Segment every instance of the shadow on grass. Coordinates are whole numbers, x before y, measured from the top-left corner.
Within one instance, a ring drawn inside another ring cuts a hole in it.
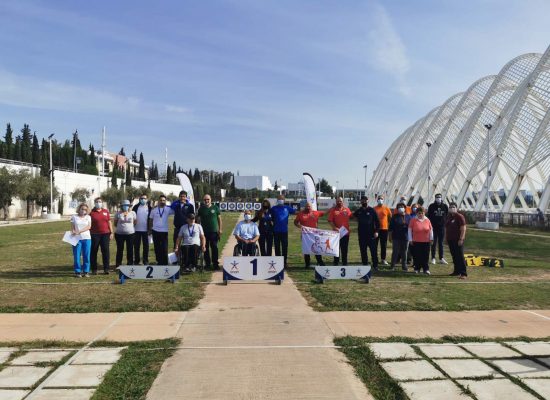
[[[25,267],[15,270],[0,270],[0,279],[6,279],[17,280],[33,278],[55,278],[72,277],[74,271],[71,266],[64,265],[62,266],[54,266],[48,265],[50,266]]]

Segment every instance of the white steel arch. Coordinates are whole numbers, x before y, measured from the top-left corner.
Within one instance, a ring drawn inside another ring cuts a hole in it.
[[[485,77],[478,80],[465,92],[454,95],[439,107],[435,108],[400,135],[388,149],[375,170],[368,189],[369,194],[387,193],[387,203],[395,205],[401,195],[407,195],[414,201],[425,199],[428,193],[442,192],[448,201],[458,201],[462,208],[481,210],[487,198],[489,207],[495,210],[510,211],[516,209],[530,209],[538,207],[545,211],[550,204],[550,46],[543,55],[532,53],[517,57],[505,65],[498,75]],[[490,175],[486,175],[487,161],[487,134],[486,124],[492,124],[489,156]],[[431,153],[431,184],[428,188],[427,141],[432,142]]]

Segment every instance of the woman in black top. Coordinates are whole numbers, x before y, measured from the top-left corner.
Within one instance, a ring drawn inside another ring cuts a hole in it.
[[[252,221],[258,224],[260,234],[259,243],[261,256],[272,256],[273,238],[273,220],[272,216],[270,212],[271,205],[267,199],[262,200],[262,207],[260,210],[256,211],[255,216]]]

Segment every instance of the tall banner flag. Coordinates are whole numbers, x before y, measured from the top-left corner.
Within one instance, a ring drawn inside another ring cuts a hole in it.
[[[190,180],[187,174],[182,172],[176,174],[177,179],[178,178],[183,190],[187,191],[187,198],[192,205],[195,206],[195,202],[193,188]]]
[[[317,211],[318,207],[317,206],[317,199],[314,179],[313,178],[311,174],[307,173],[303,173],[304,186],[305,190],[306,198],[309,203],[311,203],[312,209],[312,210]]]
[[[339,245],[340,235],[338,231],[323,230],[315,228],[303,227],[303,225],[301,234],[302,240],[302,254],[308,254],[339,257]]]

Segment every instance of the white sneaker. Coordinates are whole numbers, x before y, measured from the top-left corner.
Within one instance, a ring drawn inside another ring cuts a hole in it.
[[[380,264],[383,265],[387,266],[388,265],[389,265],[387,261],[386,260],[382,260]]]
[[[430,271],[428,270],[424,272],[424,274],[429,275],[431,275]]]
[[[449,263],[443,258],[442,258],[439,260],[439,264],[443,264],[447,265]]]

